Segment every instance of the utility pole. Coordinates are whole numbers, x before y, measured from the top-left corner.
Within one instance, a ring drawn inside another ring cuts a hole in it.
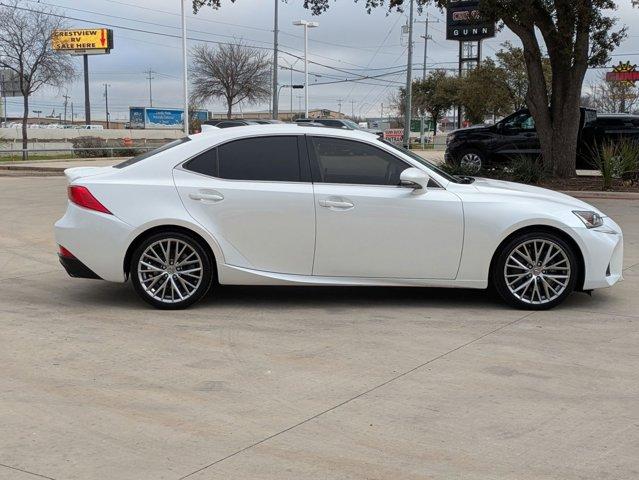
[[[156,72],[149,68],[150,69],[144,72],[149,76],[147,78],[149,82],[149,101],[150,107],[153,107],[152,85],[152,81],[154,78],[153,76]]]
[[[337,100],[338,105],[339,109],[338,107],[338,113],[341,113],[342,106],[342,102],[343,100],[341,98]]]
[[[74,104],[75,103],[71,102],[71,120],[72,126],[75,122]]]
[[[91,125],[91,111],[90,106],[89,83],[89,76],[88,55],[84,53],[83,58],[84,73],[85,107],[85,121],[87,125]]]
[[[426,79],[427,67],[427,63],[428,41],[433,39],[429,32],[429,25],[430,21],[429,17],[429,13],[426,14],[425,29],[425,34],[423,35],[424,41],[424,49],[423,72],[423,79]],[[433,23],[438,23],[437,21]]]
[[[272,114],[272,119],[278,119],[279,113],[278,84],[278,14],[279,0],[274,0],[275,5],[274,16],[274,43],[273,66],[272,91],[273,91]]]
[[[63,95],[64,101],[64,117],[63,124],[66,124],[67,122],[67,109],[68,101],[71,97],[67,95]]]
[[[404,120],[405,124],[404,131],[404,141],[403,143],[405,148],[410,148],[411,115],[412,101],[412,67],[413,45],[413,30],[414,8],[414,0],[410,0],[409,18],[408,33],[409,31],[408,48],[407,68],[406,79],[405,119]]]
[[[110,85],[105,83],[104,86],[105,107],[106,115],[106,129],[110,129],[110,115],[109,111],[108,94],[108,88]]]
[[[355,101],[352,99],[350,100],[352,109],[351,116],[352,120],[353,119],[355,118],[354,113],[354,105]]]

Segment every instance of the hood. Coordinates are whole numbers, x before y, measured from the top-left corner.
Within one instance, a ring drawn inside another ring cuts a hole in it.
[[[539,187],[512,182],[483,178],[477,178],[472,185],[482,192],[515,196],[522,198],[538,199],[541,201],[550,202],[577,210],[589,210],[594,211],[605,217],[605,215],[596,208],[585,202],[574,197],[555,191]]]
[[[69,183],[71,183],[80,178],[97,175],[108,172],[113,170],[113,167],[107,166],[109,167],[76,167],[65,169],[64,173]]]
[[[464,128],[454,130],[448,134],[451,135],[455,135],[459,134],[470,133],[480,131],[486,131],[492,128],[492,125],[487,125],[483,124],[481,125],[476,125]]]

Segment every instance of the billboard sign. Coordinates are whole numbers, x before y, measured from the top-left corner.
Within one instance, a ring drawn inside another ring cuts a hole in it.
[[[184,114],[183,110],[155,108],[145,108],[145,128],[160,129],[179,129],[183,128],[183,120]]]
[[[495,36],[496,27],[494,22],[483,20],[480,13],[479,6],[480,0],[449,0],[447,11],[447,39],[461,41],[476,41]]]
[[[55,30],[52,35],[52,47],[55,51],[69,53],[74,55],[95,54],[108,54],[113,47],[113,31],[105,28],[98,28],[96,29],[75,29]]]
[[[145,109],[140,107],[130,107],[130,128],[137,129],[143,129],[145,126]]]

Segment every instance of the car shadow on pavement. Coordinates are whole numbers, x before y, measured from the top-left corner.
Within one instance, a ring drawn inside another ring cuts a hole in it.
[[[369,307],[373,306],[407,308],[449,308],[453,307],[476,308],[508,308],[490,291],[484,290],[394,287],[339,287],[257,286],[224,286],[216,285],[203,300],[189,308],[194,309],[223,307],[278,308],[292,308]],[[68,302],[74,302],[112,308],[152,308],[139,298],[129,283],[125,284],[108,284],[103,282],[85,281],[64,293]]]

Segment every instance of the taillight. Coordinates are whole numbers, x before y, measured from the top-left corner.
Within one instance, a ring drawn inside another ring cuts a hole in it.
[[[107,214],[111,214],[112,213],[96,199],[86,187],[82,186],[73,185],[68,187],[68,194],[69,200],[75,204],[85,208]]]
[[[64,247],[60,245],[59,246],[59,255],[62,257],[72,259],[76,257],[68,250]]]

